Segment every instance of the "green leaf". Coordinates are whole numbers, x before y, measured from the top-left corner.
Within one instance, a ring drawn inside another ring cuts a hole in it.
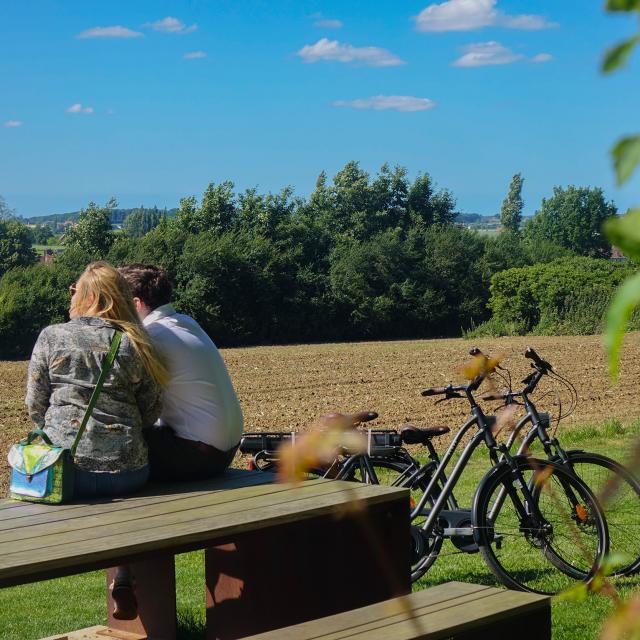
[[[604,335],[605,346],[608,354],[610,376],[613,380],[617,380],[619,369],[619,354],[622,341],[628,321],[635,308],[640,304],[640,271],[624,281],[617,290],[607,310]]]
[[[618,186],[622,185],[632,174],[637,164],[640,163],[640,135],[621,138],[613,148],[611,152],[616,173]]]
[[[589,594],[589,588],[588,584],[581,582],[567,590],[563,591],[556,596],[556,600],[561,601],[569,601],[578,602],[586,600]]]
[[[633,559],[630,555],[622,553],[610,553],[605,557],[600,570],[603,575],[607,576],[613,574],[617,570],[623,567],[633,561]]]
[[[640,209],[629,210],[624,216],[618,216],[610,218],[603,224],[603,229],[610,242],[621,250],[628,256],[633,259],[640,262]]]
[[[605,73],[609,73],[622,66],[628,61],[630,55],[634,48],[640,41],[640,36],[635,36],[608,49],[605,53],[602,65],[602,71]]]
[[[640,0],[607,0],[605,7],[607,11],[640,11]]]

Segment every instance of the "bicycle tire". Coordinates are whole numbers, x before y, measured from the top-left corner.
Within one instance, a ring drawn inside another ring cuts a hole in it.
[[[561,466],[548,461],[516,458],[518,469],[527,482],[536,505],[544,520],[538,523],[532,515],[532,505],[527,505],[515,483],[511,468],[507,463],[500,464],[487,474],[476,492],[472,516],[481,554],[494,576],[508,588],[547,595],[553,595],[574,586],[576,581],[590,582],[608,550],[607,526],[597,500],[585,483]],[[525,518],[519,513],[511,496],[507,496],[492,520],[491,508],[504,490],[515,492],[526,505]],[[580,502],[575,510],[567,498],[569,488]]]
[[[632,575],[640,570],[640,482],[624,465],[604,455],[578,450],[572,450],[566,452],[574,471],[592,491],[598,499],[603,510],[608,528],[611,554],[618,554],[629,559],[625,564],[613,570],[610,575],[617,577]],[[558,459],[554,461],[563,464]]]
[[[392,459],[371,457],[369,459],[379,483],[388,486],[395,486],[410,489],[411,509],[418,503],[428,486],[428,478],[422,478],[411,486],[406,486],[410,475],[407,471],[412,465],[409,461],[401,458]],[[412,546],[411,561],[411,579],[413,583],[424,575],[437,559],[443,543],[443,537],[436,534],[427,537],[423,532],[420,525],[424,522],[424,516],[418,515],[411,521],[411,542]],[[354,468],[350,474],[344,478],[350,481],[362,482],[362,478],[358,476],[359,468]],[[425,506],[429,508],[433,506],[434,498],[429,498]],[[415,464],[420,467],[416,460]]]

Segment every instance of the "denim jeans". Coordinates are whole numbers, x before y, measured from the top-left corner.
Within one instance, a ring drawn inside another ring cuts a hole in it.
[[[75,483],[74,496],[78,498],[100,498],[126,495],[136,492],[147,483],[149,476],[149,466],[133,471],[113,472],[91,472],[75,468]]]

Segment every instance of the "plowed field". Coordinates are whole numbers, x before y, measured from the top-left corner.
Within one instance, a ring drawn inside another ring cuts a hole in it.
[[[579,397],[577,409],[565,422],[568,428],[573,424],[598,423],[611,418],[628,422],[640,417],[640,334],[630,334],[626,339],[622,357],[620,382],[614,386],[608,378],[600,336],[481,339],[473,342],[460,339],[451,340],[407,341],[264,347],[224,350],[223,355],[233,379],[244,410],[246,430],[280,430],[303,429],[317,416],[332,411],[376,410],[381,416],[372,426],[393,427],[408,422],[421,426],[432,424],[459,425],[467,413],[466,403],[459,400],[434,405],[435,398],[422,398],[418,392],[426,386],[440,386],[457,378],[456,369],[466,361],[469,348],[476,345],[488,353],[505,353],[504,365],[510,369],[516,384],[529,370],[529,363],[520,355],[529,343],[577,386]],[[5,494],[7,474],[5,454],[9,446],[29,429],[29,420],[23,405],[27,362],[0,362],[0,451],[3,455],[0,470],[0,494]],[[554,399],[550,396],[540,405],[553,410]],[[546,381],[540,387],[539,395],[553,387]]]

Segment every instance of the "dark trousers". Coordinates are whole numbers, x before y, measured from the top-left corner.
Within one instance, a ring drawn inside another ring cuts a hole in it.
[[[228,451],[221,451],[209,445],[177,437],[172,429],[166,426],[160,427],[154,426],[143,431],[149,451],[150,479],[155,482],[205,479],[220,475],[231,463],[239,446],[237,445]]]

